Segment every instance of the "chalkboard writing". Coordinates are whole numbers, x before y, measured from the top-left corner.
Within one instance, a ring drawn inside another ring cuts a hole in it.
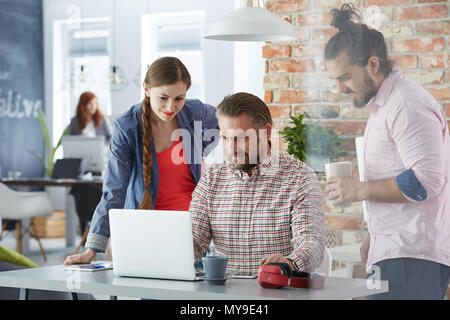
[[[30,0],[0,0],[0,176],[4,177],[8,175],[8,171],[21,171],[21,177],[36,177],[43,176],[44,171],[40,162],[27,150],[34,150],[43,155],[45,150],[43,135],[37,120],[36,109],[41,108],[45,111],[43,95],[43,40],[42,1]]]
[[[0,118],[6,118],[4,117],[12,118],[16,118],[20,119],[25,118],[37,117],[37,109],[42,107],[42,101],[40,100],[35,101],[26,99],[22,99],[21,94],[17,94],[13,98],[13,91],[9,90],[6,97],[2,97],[2,89],[0,89]]]

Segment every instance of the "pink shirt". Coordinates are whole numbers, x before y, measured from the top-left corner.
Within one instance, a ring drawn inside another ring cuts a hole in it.
[[[429,260],[450,266],[450,149],[449,130],[443,108],[427,91],[417,84],[404,77],[396,65],[393,70],[383,82],[376,96],[368,102],[370,113],[364,136],[364,181],[371,181],[395,177],[410,168],[427,192],[426,200],[418,202],[408,197],[409,202],[399,204],[365,201],[370,244],[367,266],[386,259],[405,257]]]

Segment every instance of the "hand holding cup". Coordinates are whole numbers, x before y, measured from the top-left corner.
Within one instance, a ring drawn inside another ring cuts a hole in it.
[[[352,163],[348,161],[343,162],[333,162],[325,164],[325,170],[327,181],[325,192],[327,193],[329,200],[331,200],[332,205],[336,207],[346,207],[350,206],[351,202],[346,199],[348,196],[348,190],[347,186],[352,180]]]

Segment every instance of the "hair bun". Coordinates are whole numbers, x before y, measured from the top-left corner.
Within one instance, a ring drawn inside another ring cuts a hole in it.
[[[353,25],[355,23],[351,20],[356,19],[357,23],[361,23],[361,17],[357,10],[353,4],[343,4],[340,9],[332,9],[330,13],[333,17],[331,25],[339,29],[339,31],[344,31]]]

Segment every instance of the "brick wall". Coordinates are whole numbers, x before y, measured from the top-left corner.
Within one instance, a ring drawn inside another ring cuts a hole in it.
[[[329,80],[324,67],[323,52],[326,42],[337,30],[330,27],[330,9],[341,6],[346,1],[338,0],[280,0],[278,1],[266,1],[266,8],[272,12],[277,13],[294,25],[298,36],[298,41],[273,43],[267,43],[263,48],[263,56],[266,60],[264,83],[265,99],[272,113],[276,128],[283,129],[289,121],[289,115],[296,115],[306,111],[325,124],[335,126],[337,134],[348,140],[348,158],[353,161],[355,170],[354,174],[357,178],[354,138],[363,134],[368,116],[368,107],[360,109],[354,107],[350,98],[338,95],[335,90],[335,83]],[[431,0],[360,0],[351,2],[363,13],[364,22],[381,31],[385,37],[390,55],[408,77],[424,86],[441,104],[450,120],[450,99],[449,34],[450,30],[449,5],[447,1]],[[338,244],[348,244],[362,241],[366,234],[366,227],[362,214],[362,203],[355,203],[351,207],[343,209],[330,208],[326,201],[323,205],[326,215],[326,223],[337,230]],[[287,145],[281,140],[280,145],[284,151]]]

